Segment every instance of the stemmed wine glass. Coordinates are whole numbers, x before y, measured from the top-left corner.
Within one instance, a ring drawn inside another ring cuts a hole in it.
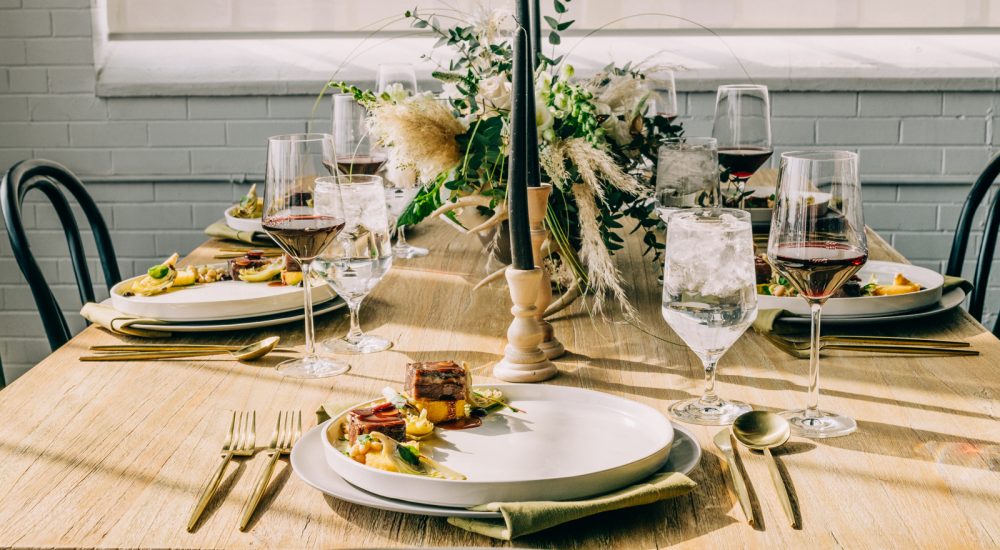
[[[671,328],[702,361],[705,372],[705,387],[703,396],[673,403],[668,410],[671,417],[684,422],[706,425],[728,425],[742,413],[750,411],[751,407],[743,402],[722,400],[715,392],[716,367],[719,360],[756,318],[757,306],[752,231],[749,213],[739,209],[699,208],[674,212],[668,219],[662,306],[663,317]]]
[[[718,142],[720,164],[729,172],[730,183],[736,185],[737,191],[735,205],[742,208],[745,201],[745,184],[750,178],[773,154],[771,138],[769,97],[767,86],[739,84],[719,86],[717,93],[715,116],[712,135]]]
[[[868,255],[857,154],[846,151],[824,151],[820,152],[789,152],[781,155],[776,200],[771,225],[767,256],[772,266],[790,282],[811,307],[811,342],[807,405],[805,409],[781,413],[789,420],[793,434],[811,438],[822,438],[846,435],[856,430],[856,422],[848,416],[818,410],[819,384],[820,321],[823,304],[866,263]],[[831,194],[827,209],[817,208],[809,198],[817,190]]]
[[[262,223],[263,229],[283,250],[301,265],[303,280],[305,335],[305,356],[280,363],[275,368],[284,375],[299,378],[320,378],[342,374],[350,368],[347,363],[317,356],[315,350],[310,269],[315,258],[345,227],[344,218],[316,212],[314,198],[317,179],[330,173],[328,169],[336,164],[333,136],[326,134],[292,134],[272,137],[268,140]]]
[[[337,94],[333,96],[332,126],[336,149],[338,171],[347,175],[354,174],[375,175],[386,162],[387,156],[372,140],[367,126],[368,111],[350,94]]]
[[[678,115],[678,107],[674,70],[656,67],[645,73],[646,88],[651,93],[647,105],[647,114],[662,116],[672,123]]]
[[[382,180],[380,176],[352,174],[318,179],[315,193],[317,212],[345,220],[345,228],[337,237],[316,259],[316,269],[348,305],[350,310],[350,329],[345,338],[325,342],[321,345],[325,350],[337,353],[372,353],[389,349],[393,343],[384,338],[365,333],[359,328],[358,313],[362,301],[374,288],[391,267],[392,261],[388,219]]]
[[[416,247],[407,243],[405,236],[405,228],[396,224],[399,218],[418,193],[420,188],[413,170],[391,170],[386,175],[386,200],[392,216],[392,225],[398,239],[393,249],[396,258],[405,259],[426,256],[429,252],[426,248]],[[377,76],[377,93],[387,92],[393,95],[413,95],[417,93],[417,85],[414,67],[408,63],[379,64]]]

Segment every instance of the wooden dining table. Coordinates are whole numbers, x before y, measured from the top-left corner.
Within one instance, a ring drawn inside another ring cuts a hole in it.
[[[397,261],[362,307],[363,328],[395,342],[391,351],[349,358],[352,370],[338,377],[310,380],[285,378],[272,367],[288,354],[275,354],[247,364],[221,357],[139,362],[81,362],[90,345],[140,341],[90,326],[0,393],[0,547],[196,548],[292,548],[504,545],[553,548],[756,547],[779,548],[983,548],[1000,546],[1000,341],[961,309],[906,323],[826,328],[826,332],[958,339],[969,342],[982,355],[967,357],[923,357],[836,352],[823,357],[821,407],[853,416],[860,428],[850,436],[824,440],[793,439],[775,452],[802,521],[794,529],[785,518],[762,455],[740,450],[742,466],[753,489],[754,527],[746,522],[730,482],[727,465],[711,440],[720,427],[689,426],[705,453],[690,475],[698,487],[679,498],[572,522],[506,543],[457,529],[443,519],[368,509],[329,497],[303,483],[283,457],[248,532],[239,531],[240,512],[267,460],[264,452],[235,461],[193,533],[184,529],[198,492],[215,468],[232,410],[256,410],[258,448],[266,447],[279,410],[301,409],[308,429],[315,425],[314,411],[324,402],[364,401],[378,396],[383,386],[401,386],[406,362],[449,359],[472,364],[477,382],[492,382],[491,365],[502,356],[511,302],[502,280],[474,291],[473,286],[495,266],[475,236],[462,234],[436,220],[414,232],[412,241],[431,250],[427,257]],[[569,352],[557,361],[559,376],[545,383],[583,388],[624,396],[664,411],[674,401],[701,394],[704,375],[701,363],[661,318],[659,267],[635,245],[616,255],[638,315],[628,320],[612,302],[599,315],[588,298],[555,315],[551,324]],[[808,361],[785,355],[760,335],[748,331],[720,362],[717,389],[720,396],[744,400],[757,409],[781,410],[805,406]],[[290,347],[303,345],[302,325],[295,323],[260,330],[173,335],[168,342],[243,344],[274,334]],[[316,319],[320,340],[344,335],[348,316],[336,312]],[[906,261],[875,234],[870,235],[871,259]],[[209,262],[223,243],[212,240],[187,255],[187,263]]]

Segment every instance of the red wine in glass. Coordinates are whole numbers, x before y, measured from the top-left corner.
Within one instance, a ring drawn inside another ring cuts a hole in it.
[[[342,156],[337,158],[337,165],[340,173],[347,175],[351,174],[360,175],[375,175],[382,167],[388,158],[384,155],[356,155],[354,156]]]
[[[867,261],[867,252],[843,243],[827,241],[811,241],[807,242],[779,244],[775,251],[771,261],[775,268],[786,277],[795,289],[807,299],[816,300],[825,300],[833,294],[857,272]]]
[[[263,228],[279,245],[283,249],[296,259],[302,261],[310,261],[329,245],[345,226],[347,222],[343,219],[331,216],[319,215],[291,215],[289,216],[269,218],[264,221]]]
[[[747,180],[772,156],[773,152],[771,148],[757,147],[721,147],[718,149],[719,163],[727,169],[730,173],[732,178],[739,180]]]

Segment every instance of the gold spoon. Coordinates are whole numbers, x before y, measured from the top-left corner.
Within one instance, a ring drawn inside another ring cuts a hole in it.
[[[781,501],[782,506],[792,526],[796,527],[796,521],[792,509],[791,500],[770,449],[783,445],[790,438],[790,426],[784,418],[774,413],[766,411],[750,411],[739,416],[735,419],[732,428],[732,433],[737,440],[748,448],[756,450],[762,450],[766,457],[771,476]]]
[[[280,337],[272,336],[235,350],[217,349],[205,349],[186,351],[162,351],[158,352],[114,353],[81,357],[80,361],[123,361],[146,360],[184,358],[208,356],[228,353],[234,359],[240,361],[248,361],[263,357],[274,350],[280,340]]]
[[[236,352],[247,346],[243,345],[205,344],[111,344],[109,345],[94,345],[89,348],[90,351],[108,352],[129,352],[138,353],[161,352],[180,352],[184,353],[191,352],[224,351],[231,351]],[[277,347],[272,351],[295,351],[294,348],[282,347]]]

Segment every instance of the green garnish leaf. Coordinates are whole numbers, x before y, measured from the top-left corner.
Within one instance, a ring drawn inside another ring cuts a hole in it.
[[[363,434],[357,438],[356,442],[361,444],[365,444],[369,443],[372,439],[372,436],[368,434]]]
[[[414,466],[419,466],[419,451],[412,447],[401,444],[397,446],[397,451],[401,459]]]
[[[170,270],[168,266],[161,264],[152,267],[148,269],[147,273],[151,278],[156,279],[161,279],[167,276]]]

